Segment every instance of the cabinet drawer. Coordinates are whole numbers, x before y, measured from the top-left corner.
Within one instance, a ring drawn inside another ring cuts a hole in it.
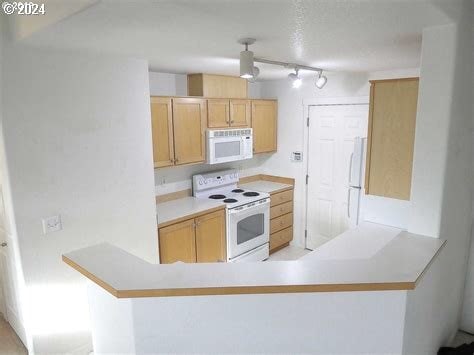
[[[286,243],[290,242],[293,238],[293,227],[290,227],[270,235],[270,251]]]
[[[293,222],[293,213],[289,213],[276,218],[275,218],[270,221],[270,234],[272,234],[276,232],[286,228],[292,226]]]
[[[271,207],[293,200],[293,190],[287,190],[289,191],[285,191],[271,195]]]
[[[289,213],[293,211],[293,202],[291,201],[285,203],[271,207],[270,212],[270,218],[272,219],[283,215]]]

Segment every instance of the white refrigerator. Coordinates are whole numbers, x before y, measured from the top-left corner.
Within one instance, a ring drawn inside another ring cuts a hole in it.
[[[363,166],[365,154],[364,155],[365,139],[366,138],[356,137],[354,139],[354,148],[349,160],[348,194],[347,199],[347,215],[349,222],[349,227],[353,228],[359,224],[360,218],[360,208],[363,183]]]

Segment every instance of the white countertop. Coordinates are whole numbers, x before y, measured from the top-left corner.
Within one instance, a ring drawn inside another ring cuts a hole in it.
[[[182,219],[187,217],[192,218],[192,216],[200,213],[204,213],[209,210],[212,210],[219,207],[224,208],[222,201],[205,199],[200,199],[191,196],[156,204],[157,220],[158,225],[162,225],[172,221]],[[272,193],[276,191],[284,190],[293,187],[292,185],[268,181],[261,180],[243,184],[239,184],[239,187],[248,190],[253,190],[261,192]]]
[[[192,215],[218,208],[225,208],[222,201],[207,199],[200,199],[193,197],[186,197],[157,204],[156,207],[158,225],[182,218],[188,217],[192,218]]]
[[[259,181],[249,182],[250,183],[239,184],[239,187],[243,189],[249,190],[253,190],[262,192],[271,193],[281,190],[287,189],[289,188],[293,188],[293,185],[263,180],[257,180]]]
[[[300,260],[340,260],[363,259],[369,259],[375,257],[377,253],[402,232],[402,230],[397,228],[368,222],[364,222],[358,228],[348,230],[330,241],[320,246],[315,250],[303,256]]]
[[[365,224],[359,228],[335,238],[319,249],[296,261],[277,261],[238,263],[213,263],[191,264],[180,263],[161,265],[151,264],[116,247],[106,243],[93,246],[68,253],[62,257],[65,262],[118,298],[237,294],[301,292],[327,292],[397,290],[412,290],[420,278],[444,244],[443,240],[416,235],[395,229],[374,224]]]

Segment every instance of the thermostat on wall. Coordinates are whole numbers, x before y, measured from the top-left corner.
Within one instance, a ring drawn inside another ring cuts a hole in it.
[[[302,162],[303,158],[303,153],[299,151],[296,151],[291,153],[291,161],[296,162]]]

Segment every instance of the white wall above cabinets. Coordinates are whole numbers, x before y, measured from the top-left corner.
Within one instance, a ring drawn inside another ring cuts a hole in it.
[[[149,72],[150,95],[155,96],[187,96],[187,75],[183,74],[177,74],[154,72]]]

